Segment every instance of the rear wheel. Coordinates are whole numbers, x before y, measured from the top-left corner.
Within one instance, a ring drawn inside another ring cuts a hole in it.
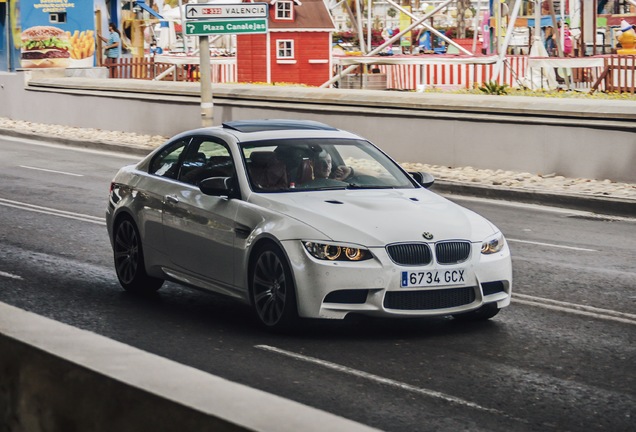
[[[478,309],[465,313],[453,315],[454,319],[461,321],[478,321],[487,320],[495,316],[499,313],[500,309],[497,307],[497,303],[491,303],[484,305]]]
[[[258,319],[262,325],[271,330],[290,330],[298,317],[294,283],[290,268],[285,257],[278,247],[272,244],[264,246],[257,251],[250,270],[250,286],[252,303]]]
[[[120,284],[126,290],[138,294],[148,294],[156,292],[162,285],[164,281],[161,279],[150,277],[146,272],[144,258],[140,236],[137,228],[134,223],[130,219],[126,218],[118,223],[114,230],[114,260],[115,268]]]

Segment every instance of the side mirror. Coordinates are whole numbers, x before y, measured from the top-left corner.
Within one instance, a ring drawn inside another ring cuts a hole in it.
[[[431,174],[424,172],[409,172],[409,174],[413,177],[415,181],[423,187],[428,189],[429,188],[434,184],[435,180],[435,178]]]
[[[214,196],[224,197],[228,198],[232,196],[234,191],[233,181],[231,177],[212,177],[202,180],[199,184],[199,188],[201,192],[207,195]]]

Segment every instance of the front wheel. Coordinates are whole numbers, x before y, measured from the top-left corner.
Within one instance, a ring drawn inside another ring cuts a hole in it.
[[[138,294],[148,294],[156,292],[162,285],[164,281],[150,276],[146,273],[145,264],[141,240],[138,230],[134,223],[130,219],[125,218],[116,225],[114,232],[114,240],[113,245],[115,270],[120,283],[125,290]]]
[[[295,289],[293,279],[290,268],[285,257],[278,247],[271,243],[262,247],[257,251],[250,270],[250,288],[252,303],[258,319],[262,325],[271,330],[290,330],[298,319]]]
[[[476,310],[460,314],[453,315],[454,319],[461,321],[484,321],[496,316],[500,310],[497,306],[497,302],[493,303],[486,304]]]

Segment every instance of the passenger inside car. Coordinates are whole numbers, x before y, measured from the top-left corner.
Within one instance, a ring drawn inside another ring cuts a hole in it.
[[[273,151],[253,151],[250,156],[249,173],[253,184],[256,188],[264,190],[272,190],[287,189],[289,185],[287,178],[286,166],[276,155]]]

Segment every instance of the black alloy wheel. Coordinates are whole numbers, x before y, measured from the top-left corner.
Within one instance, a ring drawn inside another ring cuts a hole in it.
[[[156,292],[162,285],[164,280],[148,276],[146,272],[142,247],[138,230],[133,222],[129,219],[125,218],[116,225],[114,232],[114,262],[116,271],[120,284],[126,290],[138,294],[148,294]]]
[[[250,283],[252,303],[258,319],[262,325],[271,330],[290,330],[298,317],[294,283],[290,268],[283,254],[278,247],[272,244],[268,244],[258,250],[250,272]]]

